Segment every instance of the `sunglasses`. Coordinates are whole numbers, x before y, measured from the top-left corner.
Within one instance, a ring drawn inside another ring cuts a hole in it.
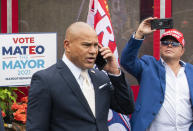
[[[177,42],[169,41],[161,41],[161,44],[164,45],[168,46],[170,44],[174,47],[179,47],[181,44]]]

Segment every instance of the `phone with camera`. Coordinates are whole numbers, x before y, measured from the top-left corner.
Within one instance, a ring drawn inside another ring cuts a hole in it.
[[[157,19],[151,20],[151,27],[152,31],[154,29],[172,29],[174,24],[173,23],[173,19],[169,18],[164,18],[166,19]]]
[[[102,56],[100,51],[98,51],[98,54],[96,58],[95,63],[99,70],[102,70],[107,63],[107,60],[102,57],[104,56]]]

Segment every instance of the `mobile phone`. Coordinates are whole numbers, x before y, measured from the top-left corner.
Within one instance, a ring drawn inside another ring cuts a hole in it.
[[[102,70],[107,63],[107,60],[102,57],[104,56],[102,56],[100,51],[98,51],[98,54],[96,58],[95,63],[99,70]]]
[[[173,19],[169,18],[164,18],[166,19],[157,19],[151,20],[151,27],[152,31],[154,29],[172,29],[173,27]]]

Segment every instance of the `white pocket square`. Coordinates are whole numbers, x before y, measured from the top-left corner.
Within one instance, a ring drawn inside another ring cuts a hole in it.
[[[100,86],[99,85],[99,89],[101,89],[109,84],[107,83],[104,84]]]

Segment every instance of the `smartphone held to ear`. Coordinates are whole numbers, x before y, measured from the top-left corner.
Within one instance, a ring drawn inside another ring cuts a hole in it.
[[[102,70],[107,63],[107,60],[103,58],[103,57],[99,51],[98,54],[96,58],[95,63],[99,70]]]
[[[151,20],[151,27],[152,31],[154,29],[172,29],[173,27],[173,19],[169,18],[165,18],[167,19],[157,19]]]

